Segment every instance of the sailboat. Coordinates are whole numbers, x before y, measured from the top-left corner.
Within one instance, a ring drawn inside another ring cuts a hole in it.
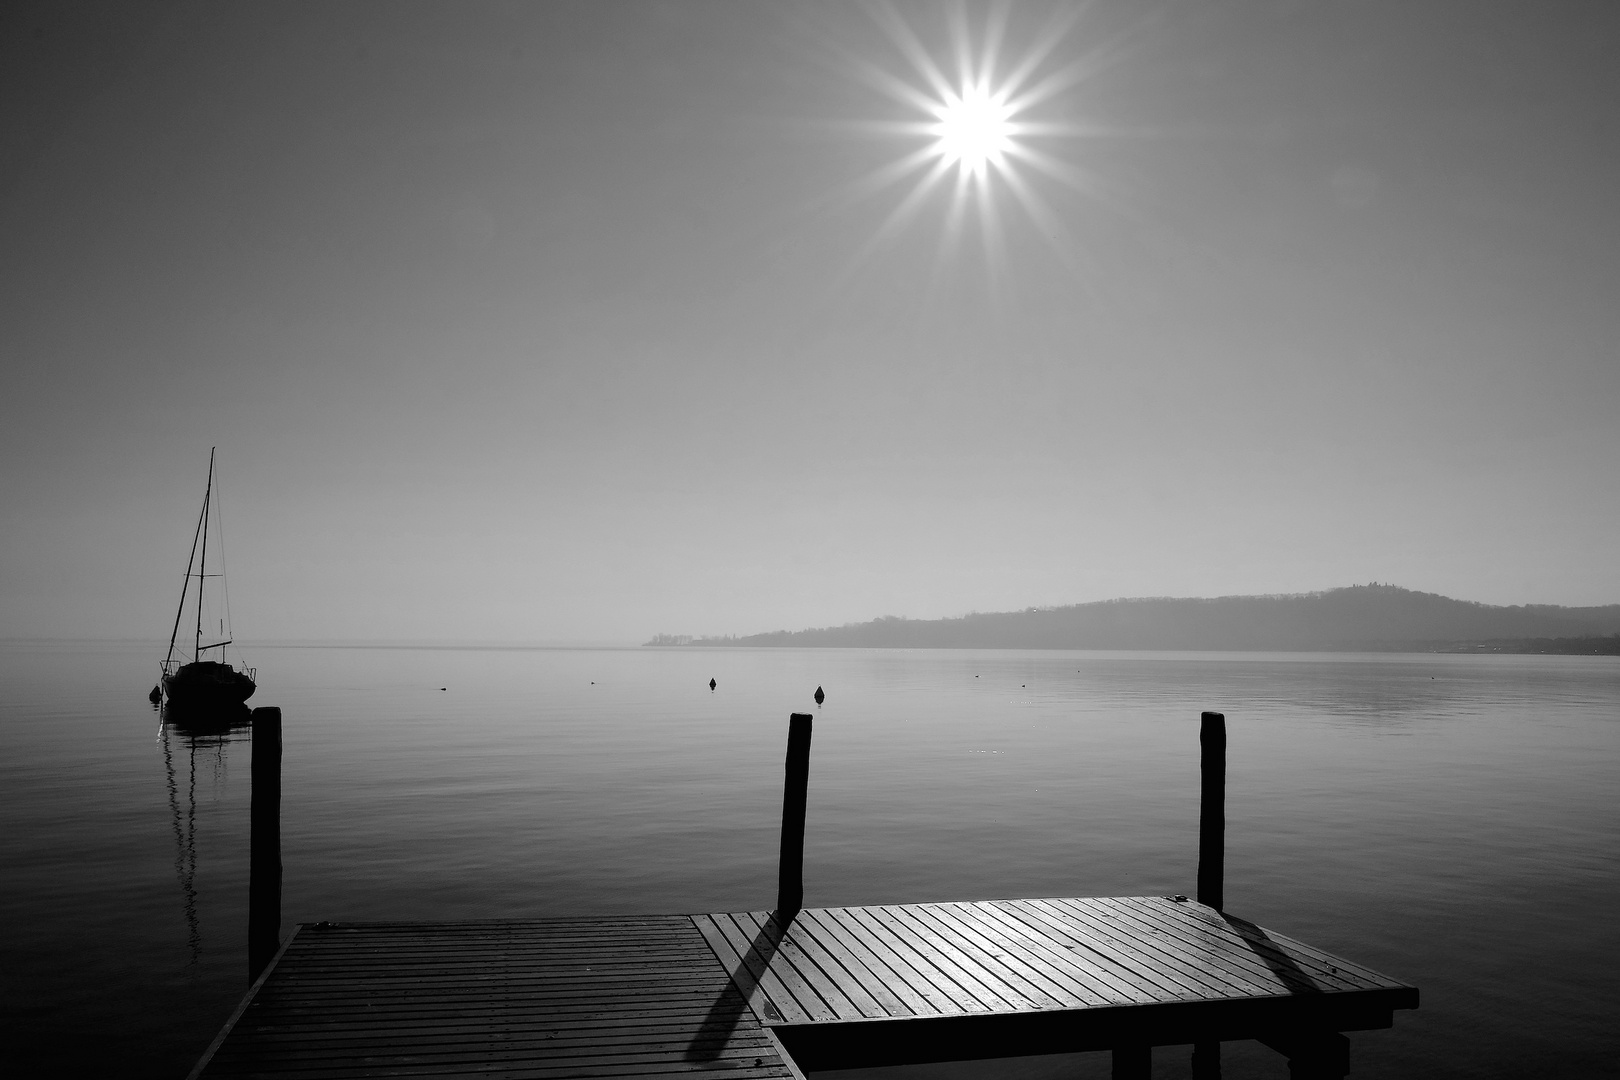
[[[210,517],[218,519],[214,478],[214,449],[211,449],[208,481],[190,555],[167,657],[161,662],[161,677],[154,693],[161,693],[167,710],[192,712],[206,710],[239,709],[256,688],[256,669],[243,665],[240,669],[230,666],[224,648],[233,643],[227,625],[228,603],[224,604],[224,614],[218,621],[218,639],[204,646],[204,585],[210,579],[217,579],[217,592],[225,598],[223,556],[217,552],[218,572],[207,572]],[[195,601],[196,615],[192,657],[188,663],[176,654],[178,635],[193,580],[197,582]],[[217,659],[208,658],[212,651],[218,650]]]

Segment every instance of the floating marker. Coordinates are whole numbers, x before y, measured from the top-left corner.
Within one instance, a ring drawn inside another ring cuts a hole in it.
[[[825,695],[823,689],[818,685],[813,698],[819,707],[825,700]]]
[[[712,678],[709,682],[709,687],[712,693],[715,689],[717,685],[716,679]]]

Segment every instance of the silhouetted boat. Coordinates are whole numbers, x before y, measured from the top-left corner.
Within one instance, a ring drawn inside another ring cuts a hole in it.
[[[213,503],[214,453],[211,448],[208,481],[190,556],[167,657],[162,661],[159,685],[164,701],[165,714],[188,714],[200,718],[211,710],[233,715],[256,689],[255,669],[243,665],[240,670],[229,665],[223,650],[232,643],[228,627],[228,601],[218,622],[220,640],[203,646],[204,585],[207,578],[218,578],[220,596],[225,598],[223,558],[217,573],[207,573],[208,526]],[[191,580],[197,579],[195,636],[191,662],[183,663],[175,655],[179,628],[184,613]],[[206,653],[219,649],[218,659],[207,659]]]
[[[217,740],[228,735],[252,730],[252,710],[244,703],[216,703],[186,706],[171,702],[163,706],[161,716],[165,730],[170,730],[189,740]]]

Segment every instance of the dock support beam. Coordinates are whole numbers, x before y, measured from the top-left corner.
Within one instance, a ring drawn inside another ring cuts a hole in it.
[[[1111,1080],[1150,1080],[1152,1071],[1151,1058],[1153,1052],[1150,1044],[1116,1046],[1112,1051]]]
[[[252,711],[252,737],[248,953],[249,985],[257,979],[277,951],[281,918],[281,875],[279,815],[282,741],[281,736],[281,710],[276,707],[259,707]]]
[[[1194,1080],[1221,1080],[1221,1045],[1219,1041],[1199,1041],[1194,1044],[1191,1059],[1191,1075]]]
[[[1289,1033],[1259,1039],[1264,1044],[1288,1058],[1290,1080],[1341,1080],[1349,1074],[1349,1039],[1337,1032]]]
[[[812,730],[812,715],[793,713],[791,717],[785,764],[785,779],[779,869],[779,883],[776,910],[785,922],[802,909],[803,899],[802,872],[807,795],[809,756]]]
[[[1196,901],[1221,911],[1224,906],[1224,799],[1226,752],[1226,730],[1224,713],[1203,712],[1201,718],[1200,742],[1201,746],[1201,787],[1199,849],[1196,894]]]

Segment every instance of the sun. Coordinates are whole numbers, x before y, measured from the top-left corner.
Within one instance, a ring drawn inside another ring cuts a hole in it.
[[[899,153],[850,184],[844,195],[853,202],[897,190],[901,197],[853,258],[860,265],[928,208],[943,209],[939,239],[941,260],[952,260],[965,233],[976,230],[994,271],[1005,267],[1009,248],[1007,210],[1026,219],[1037,234],[1072,268],[1078,261],[1065,219],[1048,197],[1057,187],[1095,198],[1101,188],[1074,151],[1079,141],[1113,134],[1106,126],[1083,119],[1083,96],[1072,91],[1120,58],[1113,42],[1086,43],[1073,31],[1083,6],[1060,3],[1043,23],[1015,28],[1011,3],[991,3],[976,25],[964,4],[944,5],[945,34],[934,36],[932,48],[888,3],[867,9],[883,35],[856,49],[841,50],[844,70],[889,100],[890,119],[851,122],[848,127],[877,136]]]
[[[937,138],[935,150],[946,164],[956,166],[964,173],[976,179],[983,178],[987,167],[1006,168],[1006,155],[1014,148],[1013,137],[1016,127],[1011,121],[1012,113],[1003,95],[994,94],[985,86],[963,87],[961,93],[951,93],[934,109],[937,120],[933,132]]]

